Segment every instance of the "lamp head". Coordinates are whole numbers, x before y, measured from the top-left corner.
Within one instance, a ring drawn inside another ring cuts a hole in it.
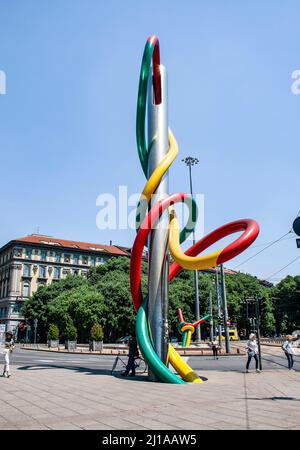
[[[186,164],[186,165],[190,167],[195,165],[199,163],[199,162],[198,158],[194,158],[194,157],[189,156],[181,160]]]

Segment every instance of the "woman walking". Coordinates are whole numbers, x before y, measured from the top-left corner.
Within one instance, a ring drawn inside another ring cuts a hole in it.
[[[283,343],[282,348],[284,351],[288,361],[288,366],[289,370],[292,370],[293,369],[294,361],[293,354],[294,356],[295,352],[293,345],[293,341],[294,339],[292,335],[287,335],[287,340]]]
[[[10,354],[12,351],[14,347],[13,335],[11,331],[7,332],[6,333],[5,338],[4,349],[3,354],[4,352],[4,358],[5,362],[4,366],[3,377],[7,377],[8,379],[11,375],[10,370]]]
[[[214,339],[211,343],[211,347],[213,352],[214,360],[217,359],[218,361],[218,349],[219,349],[217,340],[215,337]]]
[[[252,332],[249,336],[249,340],[247,342],[247,348],[248,358],[246,366],[246,373],[249,373],[249,366],[252,359],[253,357],[255,360],[256,368],[256,372],[258,372],[259,374],[260,371],[258,367],[259,360],[258,359],[258,347],[256,339],[256,335],[253,333]]]

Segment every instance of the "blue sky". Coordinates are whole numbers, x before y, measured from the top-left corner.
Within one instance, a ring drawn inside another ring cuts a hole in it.
[[[119,185],[127,185],[129,193],[139,192],[145,183],[136,152],[135,135],[135,115],[139,70],[144,45],[148,35],[157,34],[160,40],[162,63],[167,67],[169,82],[169,122],[178,141],[180,154],[170,171],[170,192],[188,191],[187,171],[180,159],[191,154],[201,161],[194,171],[194,191],[205,194],[205,228],[206,232],[229,221],[244,217],[256,218],[262,228],[255,246],[274,240],[288,231],[300,207],[299,189],[300,95],[293,95],[291,89],[293,71],[300,68],[299,44],[300,38],[300,10],[298,0],[292,1],[184,1],[56,0],[41,2],[37,0],[0,0],[0,69],[6,72],[8,93],[0,96],[1,202],[0,245],[14,238],[37,232],[58,237],[108,244],[110,240],[121,245],[132,245],[135,232],[123,230],[99,230],[96,226],[96,197],[103,192],[117,194]],[[300,255],[293,238],[282,241],[239,268],[264,279]],[[264,246],[251,249],[226,265],[232,268]],[[275,277],[299,273],[299,260]]]

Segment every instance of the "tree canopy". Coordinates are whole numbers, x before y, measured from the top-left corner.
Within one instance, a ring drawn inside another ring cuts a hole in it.
[[[135,325],[135,315],[130,293],[129,270],[130,262],[128,258],[117,257],[111,259],[106,263],[91,269],[86,278],[75,276],[69,276],[65,279],[57,281],[48,286],[42,286],[24,303],[23,310],[24,316],[30,320],[38,318],[38,332],[41,340],[45,340],[51,323],[58,326],[61,339],[65,336],[68,323],[72,323],[76,329],[79,341],[87,341],[90,336],[90,330],[94,324],[99,324],[104,329],[104,341],[113,341],[119,337],[133,332]],[[239,273],[234,275],[226,275],[226,286],[228,309],[228,315],[232,323],[236,322],[239,330],[247,328],[243,301],[250,297],[257,297],[261,299],[262,316],[262,335],[271,335],[276,332],[288,332],[300,326],[300,309],[299,305],[300,277],[288,277],[272,289],[263,286],[257,278],[247,274]],[[169,327],[170,335],[178,335],[177,327],[178,323],[178,307],[182,309],[186,321],[194,321],[194,275],[192,271],[183,271],[171,282],[169,290]],[[216,318],[216,301],[214,273],[199,273],[199,294],[201,317],[209,312],[209,296],[211,290],[213,298],[213,311]],[[146,294],[147,278],[147,266],[144,262],[142,269],[142,290]],[[208,326],[204,324],[202,328],[205,336],[209,334]]]
[[[300,330],[300,276],[288,276],[279,282],[275,287],[273,291],[273,303],[275,314],[276,328],[280,334],[290,333],[297,329]]]

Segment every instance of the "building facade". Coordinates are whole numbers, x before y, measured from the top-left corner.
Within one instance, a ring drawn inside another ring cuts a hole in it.
[[[0,249],[0,323],[6,325],[6,330],[16,331],[19,325],[25,319],[21,314],[21,307],[23,302],[36,292],[39,286],[50,284],[54,281],[62,279],[70,274],[82,276],[86,276],[89,269],[98,265],[103,264],[110,258],[118,256],[131,256],[127,248],[110,245],[102,245],[59,239],[42,235],[35,234],[10,241]]]

